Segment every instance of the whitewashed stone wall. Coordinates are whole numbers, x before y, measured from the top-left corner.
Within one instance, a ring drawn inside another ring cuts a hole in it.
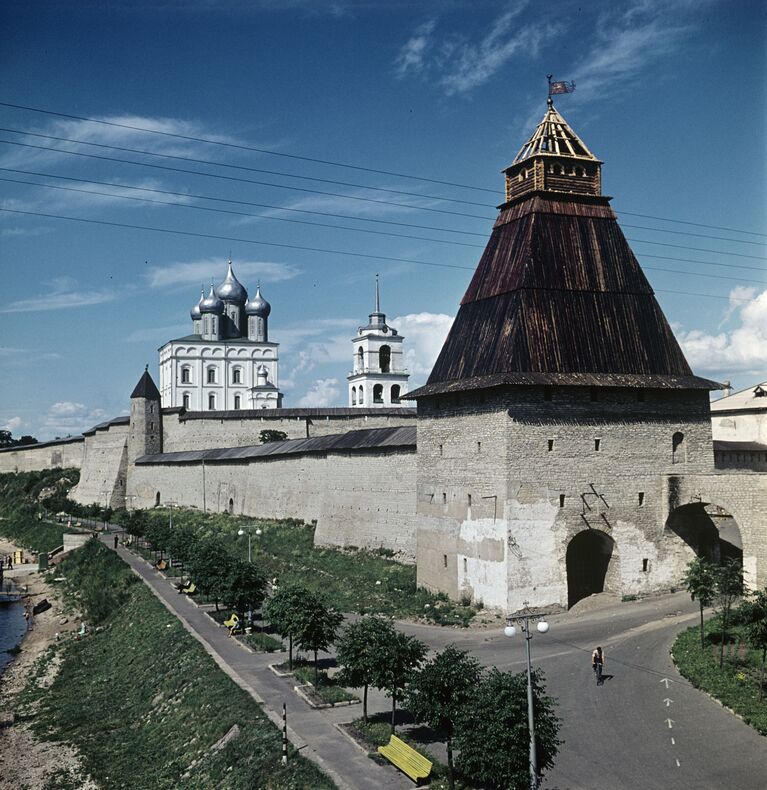
[[[126,479],[128,474],[127,451],[129,426],[126,422],[118,425],[111,425],[85,437],[79,484],[70,493],[70,498],[82,504],[96,503],[117,508],[125,506]]]
[[[138,464],[131,470],[127,495],[132,508],[154,507],[158,494],[161,503],[174,502],[180,506],[194,507],[212,512],[227,511],[262,518],[299,518],[307,522],[317,521],[315,540],[318,545],[387,548],[399,553],[402,560],[413,561],[415,557],[415,450],[361,451],[268,457],[241,462],[206,462],[204,472],[201,463]]]
[[[0,473],[9,473],[35,471],[61,467],[68,467],[80,468],[84,451],[84,440],[72,442],[68,441],[60,443],[51,442],[45,443],[41,446],[28,446],[21,449],[8,449],[0,452]]]

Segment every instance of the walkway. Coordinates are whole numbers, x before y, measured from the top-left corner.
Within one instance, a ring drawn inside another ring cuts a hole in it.
[[[217,625],[189,598],[178,593],[169,580],[153,568],[149,563],[120,546],[117,552],[166,607],[202,645],[226,674],[263,706],[270,719],[281,729],[283,703],[288,704],[288,737],[302,755],[314,761],[344,790],[369,790],[410,788],[412,784],[394,768],[378,765],[370,759],[345,735],[336,728],[337,723],[351,720],[361,715],[361,706],[356,706],[322,710],[311,709],[293,690],[294,679],[277,677],[267,666],[275,661],[274,655],[252,653],[237,640],[229,638],[225,629]],[[114,534],[101,536],[106,545],[113,547]]]

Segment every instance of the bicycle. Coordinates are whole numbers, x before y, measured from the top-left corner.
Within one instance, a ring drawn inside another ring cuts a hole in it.
[[[596,680],[597,685],[601,685],[602,679],[603,666],[601,662],[595,662],[593,665],[593,669],[595,674]]]

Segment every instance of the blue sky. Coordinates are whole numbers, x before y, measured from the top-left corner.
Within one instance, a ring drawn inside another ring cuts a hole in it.
[[[6,2],[1,7],[0,102],[114,123],[100,124],[0,105],[0,249],[3,278],[0,296],[0,426],[44,439],[76,432],[127,410],[130,391],[147,363],[156,377],[158,346],[191,330],[188,314],[203,282],[222,279],[230,251],[236,274],[251,292],[258,281],[273,307],[269,335],[281,344],[281,382],[286,406],[345,405],[352,336],[372,308],[374,274],[380,271],[383,308],[405,339],[413,386],[424,381],[478,260],[502,196],[502,174],[545,110],[546,74],[576,82],[576,93],[558,98],[557,107],[603,162],[603,186],[696,373],[743,386],[767,378],[767,314],[765,160],[765,4],[757,1],[511,2],[193,2],[81,2],[74,4]],[[137,226],[145,229],[77,222],[70,218]],[[65,186],[63,191],[19,182]],[[167,132],[159,136],[125,126]]]

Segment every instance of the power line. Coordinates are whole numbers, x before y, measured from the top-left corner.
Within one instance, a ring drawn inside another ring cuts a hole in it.
[[[497,195],[499,190],[386,170],[315,158],[212,139],[174,133],[106,120],[58,112],[46,109],[6,102],[0,102],[0,106],[47,115],[92,123],[162,136],[269,155],[372,173],[486,192]],[[767,238],[767,233],[763,233],[709,224],[662,217],[627,211],[620,211],[616,213],[662,221],[763,237]]]
[[[482,249],[483,245],[474,244],[402,234],[358,228],[269,216],[231,210],[166,201],[156,200],[151,198],[100,192],[52,184],[42,184],[24,180],[0,177],[1,181],[102,197],[111,199],[128,200],[166,206],[255,218],[288,222],[328,228],[390,236],[418,240]],[[767,285],[767,281],[739,277],[718,275],[649,266],[643,266],[645,270],[722,280],[744,282]],[[145,191],[184,196],[184,193],[167,193],[161,190],[137,188]]]
[[[93,123],[185,140],[194,142],[198,142],[297,160],[344,168],[381,175],[385,175],[462,188],[488,192],[496,194],[497,190],[397,172],[326,160],[239,144],[156,130],[110,121],[56,112],[48,110],[4,102],[0,102],[0,106]]]
[[[324,253],[359,258],[397,262],[434,267],[474,271],[474,267],[432,262],[355,252],[264,241],[253,239],[227,236],[133,224],[68,216],[0,207],[0,211],[14,214],[39,217],[134,230],[140,230],[193,237],[228,241],[304,251]],[[751,303],[757,300],[722,296],[664,289],[657,289],[657,292],[696,297],[714,298],[747,303]]]
[[[150,188],[116,182],[109,182],[92,179],[74,177],[42,172],[0,167],[0,171],[49,178],[114,187],[124,189],[157,193],[183,197],[252,206],[286,212],[305,214],[349,220],[427,230],[480,237],[486,239],[487,233],[465,231],[448,228],[422,225],[391,220],[386,220],[327,212],[306,209],[290,208],[284,206],[195,194]]]
[[[173,201],[163,201],[150,198],[101,192],[54,184],[42,184],[25,180],[0,177],[0,181],[34,186],[42,188],[59,190],[114,199],[135,201],[195,210],[219,213],[272,221],[293,223],[316,227],[379,235],[405,239],[425,241],[451,245],[482,249],[483,245],[469,243],[446,239],[432,238],[386,231],[352,227],[333,224],[265,215],[240,211],[189,204]],[[185,193],[176,193],[147,189],[146,191],[181,196]],[[214,199],[201,196],[187,196],[203,199]]]
[[[702,223],[666,218],[643,214],[625,211],[616,211],[616,213],[625,215],[651,219],[659,221],[670,222],[705,228],[708,228],[758,236],[767,237],[767,234],[739,229]]]
[[[296,191],[385,205],[395,206],[412,210],[424,211],[491,221],[494,218],[414,205],[321,191],[286,185],[276,184],[238,177],[207,173],[164,165],[139,162],[94,154],[64,150],[31,144],[5,140],[0,140],[1,143],[39,150],[52,151],[67,155],[133,165],[218,179],[248,183]],[[628,238],[627,241],[724,255],[761,260],[767,260],[767,258],[740,253],[722,252],[705,248],[696,248],[662,242]]]
[[[311,189],[300,187],[248,179],[240,177],[209,173],[157,164],[129,160],[88,153],[64,150],[56,148],[0,139],[0,143],[79,157],[119,163],[219,179],[253,184],[275,188],[333,197],[410,209],[414,209],[431,212],[491,221],[494,218],[435,208],[362,197]]]
[[[218,161],[131,148],[27,131],[6,127],[0,127],[0,131],[69,143],[180,161],[239,170],[299,179],[382,192],[424,199],[442,201],[488,208],[496,208],[495,205],[463,200],[436,195],[431,195],[333,180],[300,175],[233,164]],[[767,246],[767,242],[761,242],[683,231],[627,224],[623,223],[623,227],[677,235],[689,236],[759,246]],[[53,147],[46,149],[63,153],[68,153]]]
[[[487,208],[495,208],[488,204],[446,197],[366,185],[302,175],[297,175],[279,171],[269,170],[240,165],[173,154],[163,153],[81,140],[27,131],[4,127],[0,127],[0,131],[71,143],[136,154],[176,160],[265,174],[318,182],[414,197],[477,206]]]

